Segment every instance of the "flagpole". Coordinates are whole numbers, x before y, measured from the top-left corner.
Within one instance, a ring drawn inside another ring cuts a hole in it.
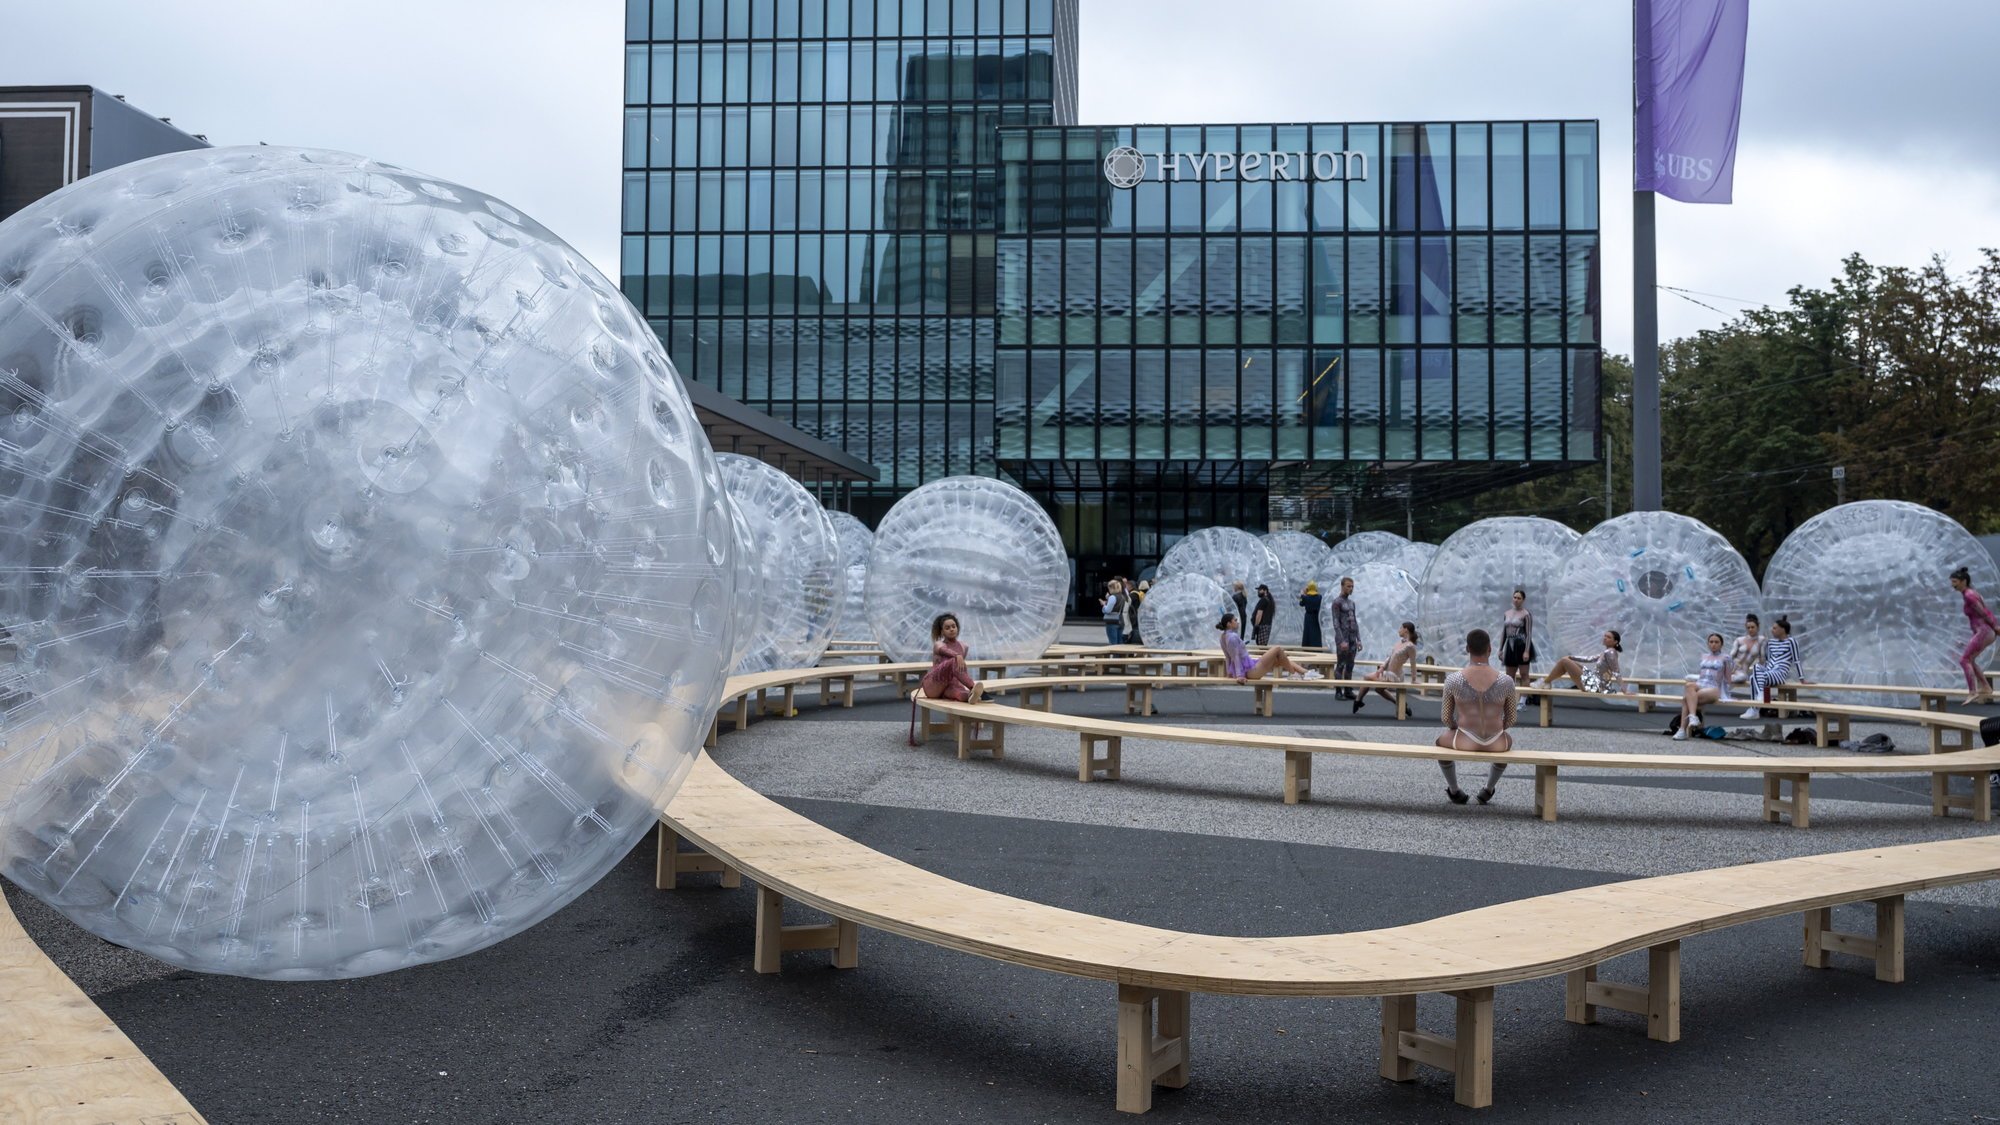
[[[1633,191],[1634,336],[1634,376],[1632,406],[1633,508],[1638,511],[1660,510],[1663,502],[1662,489],[1655,210],[1655,192]]]
[[[1660,455],[1660,392],[1658,358],[1657,282],[1655,193],[1649,189],[1633,191],[1634,328],[1633,356],[1634,376],[1632,407],[1633,509],[1639,511],[1660,510],[1663,501]],[[1634,164],[1635,180],[1644,180],[1643,170],[1652,159],[1653,142],[1651,123],[1639,109],[1643,69],[1652,66],[1652,5],[1646,0],[1636,0],[1633,15],[1633,44]]]

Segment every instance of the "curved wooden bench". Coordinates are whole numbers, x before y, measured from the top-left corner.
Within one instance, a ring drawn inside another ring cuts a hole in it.
[[[30,939],[0,896],[0,1030],[0,1122],[57,1125],[203,1125],[205,1119],[101,1010]]]
[[[919,698],[914,703],[927,716],[943,716],[946,721],[924,720],[925,736],[947,728],[954,736],[961,759],[981,750],[1004,757],[1004,728],[1011,725],[1074,732],[1079,738],[1079,781],[1121,776],[1123,743],[1136,738],[1282,753],[1284,803],[1295,804],[1310,797],[1313,763],[1320,754],[1492,763],[1496,755],[1423,746],[1287,734],[1272,735],[1059,714],[1052,711],[1054,691],[1066,681],[1056,677],[1016,677],[988,684],[989,692],[1036,691],[1044,702],[1040,710],[994,702],[972,704]],[[1932,814],[1946,817],[1954,807],[1965,809],[1982,823],[1992,818],[1992,795],[1984,776],[2000,769],[2000,746],[1947,754],[1870,757],[1793,756],[1779,757],[1696,754],[1615,754],[1534,750],[1518,746],[1502,757],[1509,764],[1535,768],[1535,814],[1547,822],[1556,820],[1558,778],[1561,769],[1680,771],[1759,774],[1763,779],[1762,819],[1774,823],[1787,819],[1795,827],[1809,827],[1811,778],[1818,774],[1928,774],[1932,779]],[[1215,678],[1166,678],[1186,686],[1237,687],[1234,681]],[[1093,677],[1093,683],[1158,684],[1163,678],[1106,676]],[[1275,681],[1273,689],[1318,689],[1325,681]],[[1951,778],[1969,777],[1970,793],[1952,793]],[[1930,714],[1918,712],[1894,712],[1903,718]],[[1418,691],[1422,685],[1403,685],[1403,691]]]
[[[1600,1007],[1644,1014],[1650,1039],[1672,1042],[1680,1036],[1680,942],[1689,937],[1759,919],[1803,913],[1805,965],[1825,969],[1836,952],[1869,958],[1879,980],[1900,982],[1904,975],[1904,895],[1917,890],[2000,878],[2000,839],[1992,836],[1849,852],[1634,880],[1511,902],[1409,925],[1357,933],[1245,938],[1198,934],[1134,924],[1049,906],[965,885],[884,855],[761,797],[703,755],[661,817],[658,884],[670,889],[687,870],[722,870],[726,879],[749,875],[758,885],[753,965],[759,973],[776,973],[786,951],[828,949],[837,968],[858,967],[858,927],[873,928],[1000,961],[1116,984],[1116,1107],[1133,1113],[1149,1110],[1155,1085],[1182,1087],[1190,1080],[1191,993],[1382,998],[1380,1074],[1408,1082],[1421,1064],[1453,1073],[1457,1102],[1476,1107],[1492,1103],[1494,988],[1564,974],[1566,1019],[1592,1024]],[[1446,1037],[1417,1028],[1417,996],[1442,991],[1456,1000],[1455,1034]],[[1640,948],[1649,951],[1645,984],[1599,981],[1600,963]],[[1842,933],[1831,926],[1835,905],[1874,903],[1875,933]],[[830,923],[786,925],[782,913],[787,898],[831,916]],[[701,854],[682,851],[681,839],[693,842]]]

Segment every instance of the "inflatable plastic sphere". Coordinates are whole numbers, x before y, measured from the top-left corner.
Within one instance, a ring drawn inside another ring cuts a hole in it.
[[[1531,641],[1536,651],[1535,670],[1545,670],[1556,659],[1554,587],[1561,568],[1581,536],[1566,525],[1538,517],[1497,517],[1477,521],[1460,529],[1440,544],[1424,572],[1418,576],[1419,594],[1416,620],[1423,635],[1419,655],[1454,664],[1462,658],[1464,637],[1474,628],[1487,630],[1497,648],[1513,590],[1523,589],[1533,622]]]
[[[1746,614],[1760,611],[1763,599],[1748,565],[1724,537],[1696,519],[1668,512],[1644,511],[1625,514],[1595,526],[1578,541],[1561,570],[1554,593],[1556,644],[1561,653],[1543,652],[1543,665],[1562,654],[1594,655],[1602,651],[1601,634],[1611,628],[1622,633],[1621,670],[1627,676],[1675,678],[1694,673],[1705,650],[1707,633],[1739,631]]]
[[[889,656],[898,661],[929,661],[932,648],[930,628],[935,615],[949,611],[959,617],[962,639],[974,659],[1022,659],[1042,655],[1059,634],[1069,601],[1069,563],[1059,532],[1047,513],[1021,489],[995,479],[961,476],[927,483],[899,499],[879,524],[866,575],[865,604],[870,629]]]
[[[1970,571],[1973,585],[1992,605],[2000,605],[2000,571],[1982,545],[1954,519],[1929,508],[1902,501],[1870,500],[1834,507],[1804,522],[1787,537],[1767,565],[1763,589],[1766,628],[1780,613],[1789,617],[1808,678],[1831,682],[1958,688],[1966,686],[1956,659],[1971,633],[1960,596],[1949,584],[1949,573],[1962,565]],[[1889,706],[1911,706],[1910,697],[1885,694],[1869,701]],[[1991,668],[1996,649],[1989,647],[1983,665]],[[1721,629],[1733,640],[1741,628]]]
[[[1249,603],[1253,608],[1259,583],[1270,585],[1275,598],[1288,582],[1279,559],[1256,535],[1234,528],[1212,527],[1196,531],[1175,544],[1160,562],[1159,575],[1163,577],[1191,573],[1208,577],[1228,591],[1233,591],[1233,583],[1241,580]],[[1142,627],[1142,635],[1151,641],[1153,636]]]
[[[0,228],[0,618],[11,693],[0,720],[0,871],[89,931],[182,968],[267,978],[355,977],[471,953],[531,926],[576,897],[633,849],[690,766],[720,696],[732,634],[733,541],[714,463],[679,380],[644,321],[584,259],[532,220],[482,193],[348,154],[272,146],[182,152],[103,171],[28,206]]]
[[[725,488],[748,526],[747,551],[758,578],[758,609],[753,640],[734,668],[740,674],[817,665],[832,640],[844,592],[836,530],[818,501],[798,482],[775,466],[737,454],[716,455]]]
[[[734,542],[739,545],[733,553],[734,593],[732,613],[735,620],[734,639],[727,665],[731,669],[737,668],[758,642],[765,607],[764,574],[755,553],[747,548],[755,540],[750,524],[739,507],[724,490],[723,501],[729,514]]]
[[[1407,571],[1388,562],[1364,563],[1352,571],[1355,587],[1352,597],[1361,634],[1361,647],[1357,654],[1360,659],[1381,661],[1386,658],[1397,642],[1398,628],[1405,621],[1417,621],[1418,591],[1417,579]],[[1320,614],[1322,632],[1329,650],[1333,647],[1332,602],[1340,589],[1326,591]],[[1419,654],[1433,650],[1420,645]]]
[[[1410,542],[1398,550],[1394,555],[1378,560],[1387,562],[1408,572],[1415,578],[1420,579],[1439,550],[1438,545],[1422,542]]]
[[[866,565],[875,535],[861,520],[849,513],[829,510],[827,514],[836,532],[843,570],[843,592],[841,609],[836,621],[835,634],[837,638],[861,640],[871,639],[865,611],[865,591]]]
[[[1212,650],[1218,648],[1222,635],[1214,628],[1223,614],[1236,612],[1229,593],[1219,584],[1199,574],[1180,574],[1161,579],[1152,584],[1147,598],[1141,603],[1139,623],[1141,634],[1150,648],[1168,650]]]
[[[1391,560],[1410,545],[1410,541],[1402,536],[1387,531],[1364,531],[1346,537],[1332,546],[1319,579],[1324,588],[1328,577],[1336,579],[1366,562]]]
[[[1262,536],[1262,542],[1276,556],[1285,579],[1282,589],[1273,583],[1273,594],[1278,604],[1272,640],[1283,645],[1298,645],[1301,641],[1305,610],[1298,603],[1306,584],[1318,573],[1319,566],[1331,552],[1325,542],[1316,536],[1296,531],[1279,531]]]

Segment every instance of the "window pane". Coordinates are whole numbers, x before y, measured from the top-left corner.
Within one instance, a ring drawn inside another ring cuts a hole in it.
[[[1520,230],[1525,224],[1526,172],[1524,128],[1518,124],[1497,124],[1492,127],[1492,227],[1501,230]]]
[[[1530,174],[1529,221],[1532,229],[1558,229],[1562,216],[1560,146],[1560,127],[1554,123],[1537,123],[1529,126],[1529,170]]]
[[[1456,398],[1457,408],[1457,456],[1461,459],[1486,459],[1491,451],[1488,430],[1491,410],[1490,379],[1490,353],[1485,349],[1460,349],[1458,353]]]
[[[1556,460],[1561,458],[1563,445],[1564,353],[1560,349],[1538,348],[1531,352],[1531,386],[1530,390],[1532,450],[1531,455],[1534,460]]]
[[[1522,349],[1496,349],[1493,353],[1493,454],[1496,459],[1511,460],[1526,460],[1527,388],[1527,355]]]
[[[1456,128],[1455,143],[1455,227],[1461,230],[1481,230],[1488,225],[1487,202],[1487,183],[1488,177],[1486,131],[1484,125],[1461,125]]]
[[[1599,317],[1597,248],[1599,242],[1595,237],[1572,235],[1566,241],[1566,255],[1564,307],[1568,326],[1568,342],[1590,344],[1599,343]]]
[[[1573,230],[1594,230],[1598,227],[1597,134],[1596,126],[1587,122],[1565,125],[1564,140],[1564,157],[1565,169],[1564,186],[1565,226]]]

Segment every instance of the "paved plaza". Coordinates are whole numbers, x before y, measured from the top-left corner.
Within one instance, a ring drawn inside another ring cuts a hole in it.
[[[697,876],[678,893],[652,889],[651,838],[604,880],[542,926],[472,956],[368,979],[288,985],[188,973],[97,941],[9,887],[24,926],[214,1122],[1114,1121],[1110,986],[1005,965],[864,929],[860,969],[837,973],[820,953],[791,954],[780,978],[750,972],[753,895]],[[1510,775],[1491,807],[1448,805],[1435,769],[1408,761],[1344,758],[1321,769],[1310,805],[1280,804],[1277,757],[1148,741],[1128,748],[1122,781],[1078,785],[1073,737],[1016,729],[1005,762],[956,760],[944,741],[907,747],[907,706],[878,685],[853,710],[823,709],[805,692],[797,721],[765,720],[722,740],[717,759],[744,781],[808,816],[901,859],[984,888],[1149,925],[1244,935],[1367,929],[1628,877],[1984,832],[1984,825],[1931,818],[1922,779],[1829,779],[1816,787],[1815,826],[1805,832],[1756,820],[1756,779],[1576,775],[1556,824],[1532,820],[1529,778]],[[1560,977],[1499,990],[1494,1121],[1538,1121],[1620,1113],[1646,1120],[1740,1120],[1752,1105],[1789,1120],[1979,1119],[1991,1098],[1984,1049],[2000,1032],[2000,888],[1985,884],[1911,896],[1907,984],[1878,984],[1858,960],[1821,973],[1801,968],[1796,919],[1747,924],[1685,943],[1683,1041],[1649,1043],[1640,1018],[1608,1012],[1596,1028],[1563,1023]],[[1441,1073],[1399,1086],[1375,1076],[1379,1018],[1374,1000],[1195,998],[1193,1082],[1155,1094],[1159,1120],[1441,1120],[1462,1116]],[[1401,724],[1379,700],[1359,715],[1327,696],[1284,697],[1276,719],[1249,717],[1247,692],[1162,692],[1160,721],[1419,742],[1434,728],[1429,705]],[[1562,710],[1563,727],[1525,734],[1535,748],[1665,750],[1661,716],[1578,706]],[[1122,692],[1101,690],[1059,697],[1062,711],[1122,712]],[[1449,1026],[1443,1000],[1426,998],[1424,1021]],[[1606,972],[1640,975],[1638,955]]]

